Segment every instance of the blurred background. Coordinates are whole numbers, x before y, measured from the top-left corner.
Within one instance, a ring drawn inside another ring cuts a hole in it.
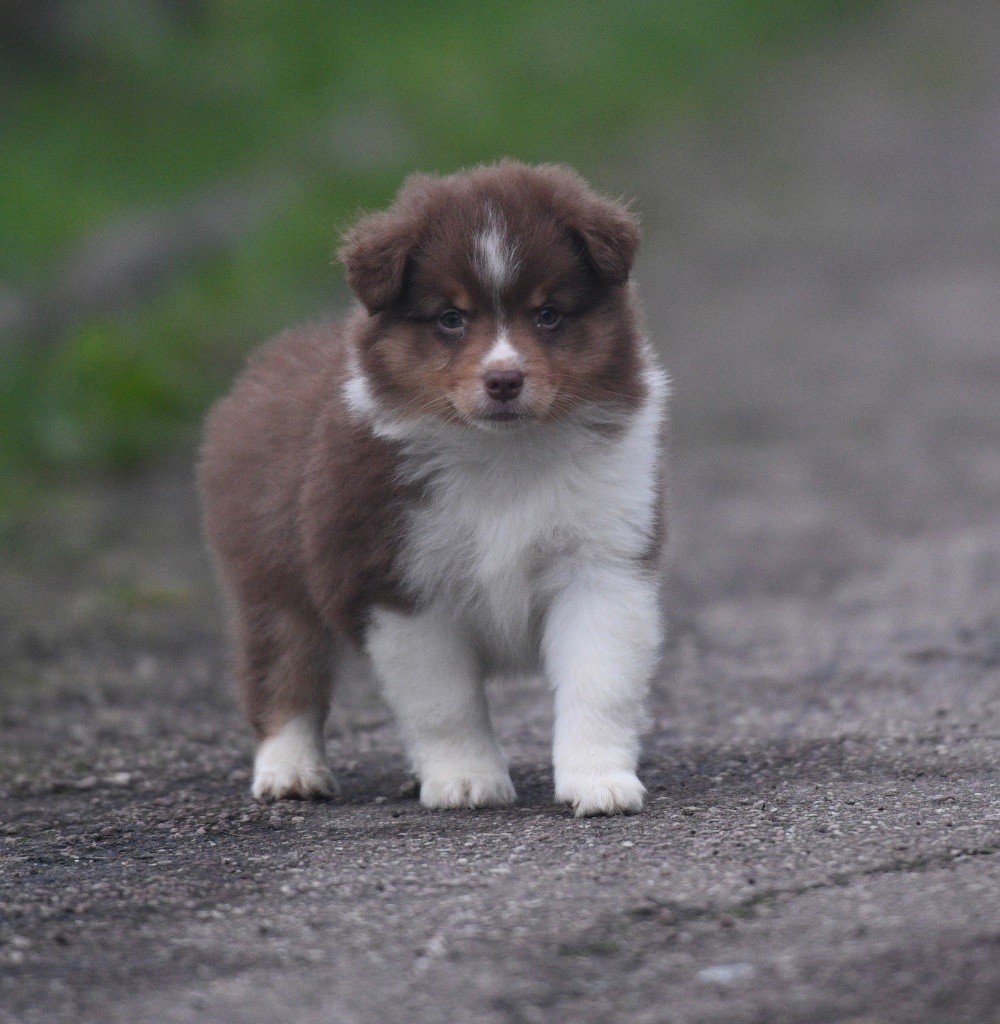
[[[338,3],[303,0],[0,0],[0,1020],[372,1021],[464,1020],[479,1001],[499,1024],[539,1020],[674,1020],[995,1021],[1000,995],[996,934],[1000,705],[1000,6],[993,0],[674,0],[667,2]],[[344,793],[333,805],[261,808],[248,799],[250,737],[228,687],[222,609],[200,535],[193,471],[200,418],[256,343],[301,319],[339,315],[350,300],[333,257],[339,234],[361,210],[385,204],[408,172],[454,168],[503,156],[573,162],[604,191],[633,200],[646,232],[636,276],[651,338],[673,376],[667,650],[654,689],[642,771],[650,812],[627,821],[576,823],[550,804],[548,697],[537,681],[499,680],[491,694],[521,803],[497,816],[423,814],[410,799],[396,731],[370,692],[350,689],[336,701],[327,751]]]
[[[504,156],[573,162],[611,191],[634,197],[636,149],[681,127],[733,114],[768,71],[876,6],[872,0],[682,0],[668,3],[532,2],[355,4],[317,0],[291,4],[270,0],[4,0],[0,4],[0,425],[0,514],[9,517],[44,481],[81,472],[131,470],[189,443],[198,418],[253,343],[298,320],[339,310],[346,302],[341,272],[332,260],[338,234],[360,210],[385,203],[409,171],[451,169]],[[646,209],[652,228],[670,211]]]

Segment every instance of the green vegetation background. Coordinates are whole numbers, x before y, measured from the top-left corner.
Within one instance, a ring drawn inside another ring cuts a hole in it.
[[[170,208],[223,185],[261,199],[258,216],[234,244],[185,262],[135,306],[75,321],[44,345],[25,338],[0,338],[0,505],[9,506],[38,480],[69,471],[128,468],[189,438],[206,404],[221,390],[244,350],[278,328],[343,302],[343,284],[332,257],[338,234],[359,210],[383,203],[411,169],[445,170],[503,156],[574,162],[586,171],[616,166],[615,178],[626,181],[628,157],[677,124],[735,108],[764,69],[810,39],[832,30],[861,5],[857,0],[681,0],[665,3],[623,2],[355,3],[228,0],[180,3],[71,3],[69,56],[3,59],[0,166],[0,289],[26,296],[50,286],[77,245],[121,218]]]

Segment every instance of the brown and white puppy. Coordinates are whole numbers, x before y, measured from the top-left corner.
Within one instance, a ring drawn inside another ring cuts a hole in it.
[[[598,196],[569,168],[504,163],[446,177],[412,176],[388,211],[361,221],[347,236],[342,252],[349,282],[362,304],[344,323],[288,332],[263,348],[209,417],[201,473],[207,532],[232,609],[236,670],[258,739],[252,790],[261,799],[322,796],[332,790],[322,740],[333,664],[353,647],[366,653],[399,720],[426,807],[507,805],[516,796],[483,698],[483,677],[495,670],[543,671],[555,695],[555,795],[582,815],[638,810],[645,792],[636,775],[642,702],[660,643],[656,563],[663,521],[661,471],[666,383],[641,333],[630,270],[640,237],[636,221],[621,205]]]

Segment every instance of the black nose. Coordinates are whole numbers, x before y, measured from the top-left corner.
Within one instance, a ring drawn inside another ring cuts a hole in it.
[[[513,400],[522,390],[525,378],[524,372],[517,369],[490,370],[484,374],[483,379],[485,388],[490,397],[496,400],[504,402]]]

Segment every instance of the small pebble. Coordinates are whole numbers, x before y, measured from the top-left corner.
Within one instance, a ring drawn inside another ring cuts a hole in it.
[[[748,963],[735,963],[714,965],[698,971],[696,976],[697,980],[706,983],[727,984],[748,979],[756,973],[754,966]]]

